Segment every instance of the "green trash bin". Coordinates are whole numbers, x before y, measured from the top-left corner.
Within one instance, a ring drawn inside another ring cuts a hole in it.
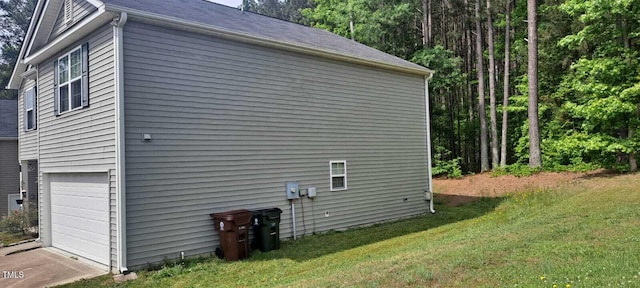
[[[278,208],[267,209],[253,210],[253,221],[254,237],[255,241],[253,245],[261,251],[264,252],[280,249],[280,233],[279,229],[280,217],[282,210]]]

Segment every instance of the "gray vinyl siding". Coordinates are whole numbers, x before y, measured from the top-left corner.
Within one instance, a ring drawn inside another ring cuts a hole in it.
[[[40,198],[38,194],[38,187],[39,187],[37,183],[38,181],[38,166],[37,161],[34,160],[30,162],[33,172],[28,173],[28,179],[25,180],[28,181],[28,194],[31,195],[36,195],[35,203],[34,204],[36,205],[29,204],[29,209],[38,209],[40,204]],[[29,162],[25,168],[29,170]]]
[[[424,213],[427,207],[422,194],[427,185],[424,95],[424,78],[420,77],[229,41],[213,37],[130,22],[125,27],[124,39],[127,196],[127,239],[128,263],[130,267],[177,257],[181,251],[191,255],[213,252],[219,244],[209,213],[229,210],[279,207],[284,211],[281,226],[281,237],[292,237],[290,205],[285,196],[284,186],[287,181],[299,181],[301,189],[317,186],[317,198],[296,204],[299,234],[317,232],[369,224]],[[329,192],[329,160],[347,160],[348,190]],[[143,132],[153,135],[150,142],[141,141]],[[323,217],[326,210],[331,217]]]
[[[104,171],[109,173],[111,195],[115,195],[115,129],[114,66],[113,29],[110,25],[105,25],[81,41],[60,52],[65,53],[83,43],[88,42],[89,46],[89,108],[82,109],[63,113],[56,117],[54,113],[54,97],[53,58],[39,64],[39,123],[40,139],[39,154],[40,187],[42,187],[42,174],[49,171],[62,172]],[[112,224],[111,229],[114,236],[116,227]],[[113,212],[115,203],[111,202]],[[115,216],[112,212],[111,221]],[[114,260],[116,255],[111,255]],[[113,242],[111,246],[116,247]],[[40,203],[46,205],[50,203]]]
[[[65,23],[64,14],[64,4],[63,2],[58,15],[52,28],[52,32],[48,40],[51,41],[68,29],[92,13],[92,12],[97,11],[97,8],[88,2],[83,0],[73,0],[73,20],[69,23]],[[60,1],[64,2],[64,0]]]
[[[25,118],[24,116],[25,112],[25,93],[27,90],[36,86],[36,80],[24,79],[18,94],[18,122],[19,144],[19,157],[20,161],[33,160],[37,160],[37,130],[26,131],[24,122]],[[37,86],[36,95],[36,100],[39,100],[40,92]],[[40,111],[36,110],[36,117],[39,117]]]
[[[8,194],[18,194],[20,189],[19,182],[19,177],[18,146],[17,140],[0,140],[0,218],[8,214]]]
[[[88,40],[89,46],[89,97],[90,107],[83,109],[65,112],[58,116],[54,115],[54,96],[53,59],[49,59],[40,65],[39,85],[40,119],[40,168],[44,170],[48,169],[63,169],[78,170],[82,168],[105,171],[115,168],[115,126],[114,119],[115,115],[112,28],[107,25],[95,32],[88,39],[71,46],[59,54],[65,53]]]

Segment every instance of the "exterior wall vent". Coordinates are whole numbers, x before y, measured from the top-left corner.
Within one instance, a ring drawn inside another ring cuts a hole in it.
[[[70,25],[73,20],[73,0],[64,0],[64,19],[66,24],[69,25]]]

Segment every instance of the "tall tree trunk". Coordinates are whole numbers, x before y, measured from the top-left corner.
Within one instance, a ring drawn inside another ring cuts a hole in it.
[[[625,50],[625,54],[630,48],[630,43],[627,31],[626,23],[619,17],[621,16],[616,16],[616,25],[619,31],[622,31],[620,39]],[[638,170],[636,156],[635,158],[635,153],[628,153],[628,157],[630,169],[631,172],[635,172]],[[632,138],[635,132],[635,127],[629,126],[628,129],[627,139]],[[626,56],[626,63],[631,66],[631,60],[627,54]]]
[[[431,8],[432,4],[432,0],[422,0],[423,16],[423,45],[425,48],[431,46],[432,32],[432,10]]]
[[[350,2],[348,3],[349,15],[349,23],[351,40],[355,40],[354,31],[354,24],[352,7]]]
[[[541,159],[540,142],[538,108],[538,53],[537,25],[536,4],[536,0],[527,0],[528,38],[528,109],[529,131],[529,166],[533,168],[542,167]]]
[[[633,152],[628,154],[629,161],[630,167],[630,172],[636,172],[638,169],[635,153],[634,154]],[[630,127],[628,130],[628,137],[626,138],[632,138],[635,131],[634,132],[634,128]]]
[[[487,35],[489,54],[489,84],[490,106],[490,123],[491,139],[490,143],[491,149],[492,168],[497,167],[499,162],[498,137],[497,126],[497,119],[495,79],[495,64],[494,41],[491,5],[491,0],[487,0],[487,21],[488,31]]]
[[[469,15],[470,7],[469,0],[464,0],[464,12],[463,16],[464,30],[464,44],[462,47],[466,47],[465,58],[465,64],[464,71],[472,72],[473,68],[473,57],[472,30],[473,25]],[[477,150],[476,145],[477,141],[475,133],[465,133],[465,146],[467,167],[468,171],[476,171],[477,157]],[[465,93],[467,105],[468,121],[470,123],[474,123],[475,117],[474,113],[475,109],[474,103],[476,103],[474,96],[473,77],[471,73],[466,73],[466,86]]]
[[[445,7],[445,3],[441,3],[441,44],[448,50],[449,48],[447,36],[448,31],[448,27],[447,23],[448,23],[447,15]]]
[[[503,102],[501,138],[500,165],[502,167],[506,167],[507,149],[507,143],[508,121],[508,114],[507,110],[509,103],[509,90],[510,46],[510,16],[511,0],[506,0],[505,23],[505,45],[504,68],[503,91]]]
[[[480,138],[481,172],[489,170],[488,150],[487,139],[487,129],[485,105],[485,96],[483,55],[482,40],[482,28],[480,14],[480,0],[475,0],[476,48],[478,88],[478,108],[480,124]]]

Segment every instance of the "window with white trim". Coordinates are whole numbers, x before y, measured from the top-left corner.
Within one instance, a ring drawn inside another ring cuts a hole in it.
[[[346,160],[339,161],[330,161],[330,191],[334,191],[345,190],[347,189],[347,167]]]
[[[25,91],[24,98],[25,103],[24,124],[27,131],[36,129],[36,88],[34,87]]]
[[[88,45],[84,44],[59,57],[54,63],[55,92],[54,110],[56,115],[83,108],[88,106]]]

